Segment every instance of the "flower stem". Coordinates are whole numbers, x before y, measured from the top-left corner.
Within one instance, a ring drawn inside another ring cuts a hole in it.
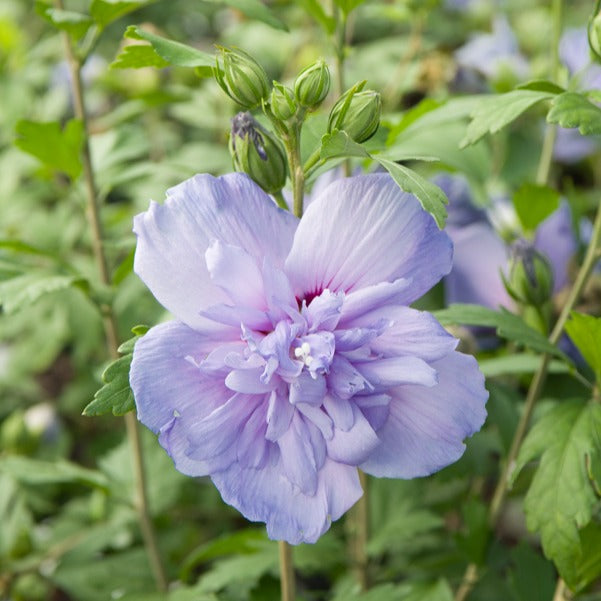
[[[364,472],[359,471],[360,482],[363,489],[363,495],[351,510],[348,517],[349,543],[349,548],[353,564],[355,575],[361,591],[366,591],[370,585],[369,578],[367,548],[367,543],[369,536],[369,511],[368,480],[367,476]]]
[[[295,578],[293,565],[292,548],[286,541],[278,541],[279,551],[280,574],[281,584],[281,601],[295,601]]]
[[[82,163],[87,202],[87,219],[91,230],[93,251],[101,283],[109,287],[111,283],[104,246],[104,241],[100,210],[91,158],[89,142],[89,131],[81,78],[81,63],[75,53],[68,34],[63,32],[64,48],[70,71],[75,115],[82,123],[84,134],[82,152]],[[142,534],[158,591],[166,591],[167,583],[149,513],[142,451],[136,416],[129,412],[125,417],[126,430],[132,449],[136,496],[134,504],[137,511]],[[118,358],[119,339],[116,319],[112,306],[106,302],[100,308],[102,313],[108,352],[113,359]],[[55,0],[57,9],[63,10],[63,0]]]

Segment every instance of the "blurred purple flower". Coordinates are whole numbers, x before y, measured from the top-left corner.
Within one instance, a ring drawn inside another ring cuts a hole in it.
[[[601,66],[591,60],[586,27],[567,29],[561,37],[559,51],[561,61],[567,68],[570,76],[573,80],[573,87],[579,90],[599,89],[601,85]],[[553,153],[554,159],[567,164],[575,163],[599,151],[599,138],[581,135],[577,128],[563,128],[559,127]]]
[[[269,536],[295,543],[316,541],[362,494],[356,467],[376,476],[409,478],[428,475],[457,460],[464,451],[463,440],[479,429],[485,418],[486,389],[474,358],[455,351],[456,342],[430,314],[408,308],[451,268],[452,244],[414,197],[401,192],[388,175],[361,176],[335,181],[312,202],[301,221],[279,208],[246,175],[232,174],[219,178],[200,174],[170,190],[165,205],[152,203],[148,211],[134,218],[138,242],[134,269],[160,302],[178,318],[154,327],[135,346],[130,378],[140,420],[155,432],[180,471],[191,476],[210,476],[224,499],[251,520],[266,522]]]
[[[475,207],[469,185],[463,176],[442,174],[433,179],[435,183],[444,190],[449,199],[449,216],[446,230],[454,244],[453,270],[445,279],[445,296],[447,304],[456,303],[475,303],[494,309],[503,306],[508,309],[514,308],[514,302],[506,291],[501,278],[501,271],[507,275],[510,245],[499,235],[501,230],[513,229],[514,236],[518,238],[518,227],[512,205],[506,200],[497,199],[488,213]],[[568,270],[570,261],[576,250],[577,243],[572,227],[572,220],[568,205],[564,203],[537,227],[533,243],[534,247],[548,258],[552,267],[554,279],[553,293],[557,293],[569,283]]]
[[[491,33],[479,33],[475,35],[463,46],[455,52],[455,58],[459,68],[474,71],[489,80],[496,80],[503,74],[503,70],[507,70],[520,79],[526,78],[529,71],[529,66],[527,61],[520,51],[517,40],[505,16],[497,16],[493,22],[493,29]]]

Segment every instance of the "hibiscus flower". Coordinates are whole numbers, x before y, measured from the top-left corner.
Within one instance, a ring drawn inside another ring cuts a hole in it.
[[[465,449],[464,440],[480,428],[484,420],[487,395],[475,358],[455,351],[456,342],[431,315],[408,307],[451,270],[452,244],[414,197],[401,192],[387,174],[361,176],[334,181],[317,196],[300,220],[280,208],[243,173],[220,176],[198,175],[169,190],[165,204],[152,203],[149,210],[135,218],[134,230],[138,238],[134,269],[156,297],[177,319],[153,327],[135,346],[130,377],[139,419],[156,434],[180,471],[191,476],[210,476],[224,499],[251,520],[266,522],[269,537],[295,543],[316,541],[362,494],[357,467],[374,476],[409,478],[428,475],[459,459]]]

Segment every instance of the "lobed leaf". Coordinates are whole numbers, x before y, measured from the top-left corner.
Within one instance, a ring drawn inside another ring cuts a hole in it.
[[[74,180],[78,177],[82,169],[80,154],[83,142],[83,126],[80,120],[72,119],[61,129],[59,122],[37,122],[25,120],[19,121],[16,126],[17,139],[15,141],[16,146],[40,160],[45,165],[51,169],[64,172]]]
[[[553,98],[555,94],[551,92],[525,89],[518,89],[504,94],[485,96],[471,115],[472,120],[468,126],[466,134],[460,145],[464,147],[476,142],[489,133],[494,134],[516,119],[527,110],[539,102]]]
[[[186,67],[205,68],[213,68],[215,61],[213,55],[206,53],[188,45],[165,38],[149,32],[137,26],[129,26],[125,33],[125,37],[138,40],[143,40],[149,42],[157,55],[171,65]]]
[[[101,472],[85,468],[66,460],[45,461],[17,455],[6,455],[0,459],[0,472],[9,474],[17,481],[28,484],[48,484],[70,482],[79,482],[90,486],[104,489],[108,488],[108,480]]]
[[[558,208],[560,196],[558,192],[547,186],[543,186],[530,183],[524,183],[516,192],[513,198],[513,202],[516,212],[524,230],[532,232],[545,219]]]
[[[516,462],[512,481],[528,461],[541,458],[525,499],[524,508],[529,529],[540,533],[545,555],[554,561],[561,575],[572,590],[578,590],[587,584],[581,569],[584,556],[581,536],[579,530],[591,522],[592,512],[598,500],[587,473],[586,464],[587,455],[596,463],[601,461],[601,405],[595,402],[572,400],[559,403],[536,423],[524,441]]]
[[[76,40],[81,38],[85,35],[94,21],[88,15],[74,11],[50,7],[45,3],[38,1],[35,6],[36,12],[49,23],[57,29],[65,31]]]
[[[595,374],[596,379],[598,384],[601,383],[601,318],[572,311],[570,315],[570,319],[566,322],[565,329],[567,333]]]
[[[431,214],[440,228],[444,227],[447,215],[445,205],[448,204],[448,199],[442,190],[437,186],[411,169],[399,164],[377,156],[372,157],[381,164],[390,174],[399,187],[403,190],[416,196],[423,208]]]
[[[0,304],[5,314],[12,314],[34,303],[44,295],[74,286],[87,287],[87,280],[69,275],[62,275],[34,272],[32,273],[24,273],[0,283]]]
[[[568,357],[559,349],[550,343],[548,339],[525,323],[522,318],[502,308],[499,312],[476,304],[453,304],[445,309],[433,313],[442,325],[460,324],[489,327],[495,328],[499,336],[529,347],[540,352],[547,353],[560,358],[569,363]]]
[[[104,28],[112,22],[123,16],[143,7],[156,2],[156,0],[93,0],[89,10],[92,18],[99,26]]]
[[[135,69],[149,67],[162,68],[170,65],[170,63],[161,57],[154,49],[151,45],[141,44],[129,44],[124,47],[111,64],[110,68],[118,69],[135,68]]]
[[[135,409],[134,397],[129,384],[129,373],[132,357],[130,353],[110,363],[101,376],[104,384],[95,394],[94,399],[83,409],[83,415],[90,416],[104,415],[110,413],[116,416],[120,416]]]
[[[584,95],[574,92],[565,92],[554,99],[550,110],[547,116],[547,121],[550,123],[558,124],[562,127],[567,128],[578,128],[581,134],[586,135],[590,135],[601,134],[601,109],[587,99]]]
[[[330,34],[334,33],[336,26],[335,19],[326,13],[321,3],[316,0],[298,0],[298,4],[323,28],[326,33]]]

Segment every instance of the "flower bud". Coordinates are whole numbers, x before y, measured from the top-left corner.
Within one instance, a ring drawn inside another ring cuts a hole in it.
[[[509,294],[519,303],[539,307],[551,299],[553,288],[553,275],[551,266],[547,258],[534,248],[532,244],[524,240],[518,240],[512,245],[509,274],[509,278],[504,278],[504,283]]]
[[[329,92],[330,84],[330,75],[329,70],[325,62],[321,58],[317,62],[302,70],[295,81],[294,90],[295,96],[301,106],[308,108],[315,108],[323,101]]]
[[[345,132],[357,143],[365,142],[374,135],[379,126],[382,105],[380,93],[372,90],[361,90],[364,84],[359,84],[348,90],[335,104],[330,113],[328,121],[328,134],[337,129]]]
[[[292,117],[296,113],[297,107],[293,92],[287,87],[277,82],[273,82],[273,87],[270,99],[270,105],[272,114],[281,121],[286,121]]]
[[[215,78],[223,90],[237,103],[248,109],[256,107],[268,97],[271,87],[265,70],[247,53],[239,49],[219,47],[216,56],[216,66],[214,70]]]
[[[264,190],[268,193],[275,193],[280,191],[285,184],[287,172],[287,164],[284,152],[280,144],[273,134],[264,128],[247,112],[243,112],[236,115],[232,120],[232,126],[229,146],[235,169],[247,174]]]

